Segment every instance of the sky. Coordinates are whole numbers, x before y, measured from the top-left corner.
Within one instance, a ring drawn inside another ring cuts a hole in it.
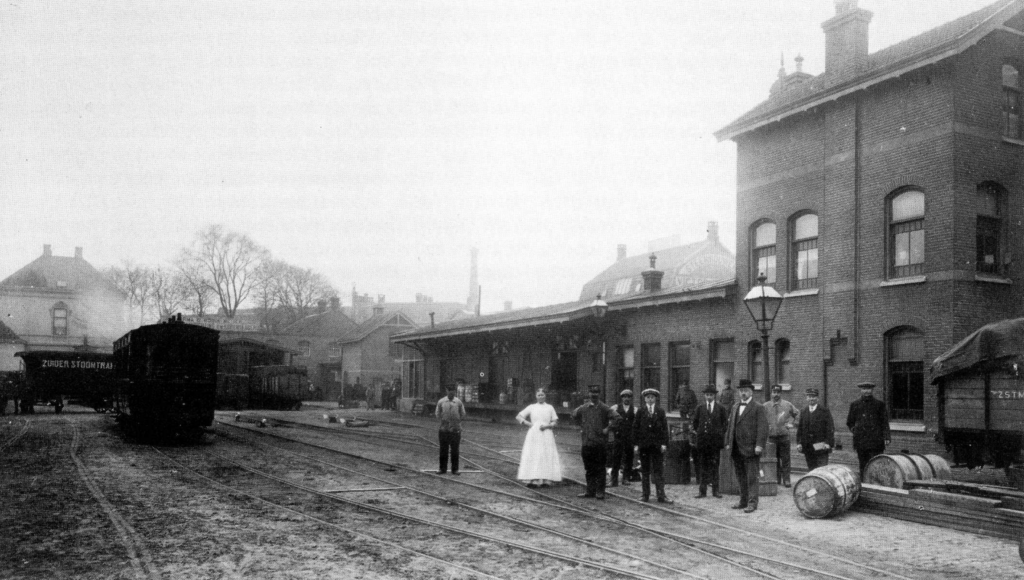
[[[418,292],[440,301],[466,302],[469,292],[470,250],[477,247],[483,312],[577,300],[583,284],[614,262],[618,244],[626,244],[629,255],[647,254],[650,241],[672,237],[686,244],[706,238],[707,222],[718,222],[723,243],[735,250],[735,146],[711,134],[766,99],[783,59],[789,73],[799,53],[805,73],[820,74],[825,66],[822,23],[836,13],[832,0],[422,0],[234,1],[16,0],[0,5],[0,233],[0,279],[33,260],[50,244],[55,255],[72,256],[77,246],[97,269],[123,263],[166,265],[209,223],[247,234],[281,260],[325,274],[348,305],[352,289],[394,302],[412,301]],[[872,52],[990,4],[993,0],[860,0],[860,7],[873,11],[869,46]]]

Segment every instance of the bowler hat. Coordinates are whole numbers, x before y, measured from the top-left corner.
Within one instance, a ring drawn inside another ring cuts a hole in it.
[[[712,384],[709,384],[704,388],[702,392],[705,393],[717,394],[718,390],[715,384],[711,383]]]
[[[642,391],[642,396],[646,397],[648,395],[653,395],[660,398],[660,393],[661,392],[656,389],[652,388],[649,388]]]
[[[805,392],[806,396],[811,397],[815,397],[819,396],[819,392],[818,389],[814,388],[807,388]]]
[[[863,389],[871,389],[875,388],[875,384],[870,382],[860,382],[862,383],[858,383],[857,387]]]
[[[740,379],[739,383],[737,387],[739,389],[747,388],[749,389],[753,389],[753,383],[748,379]]]
[[[630,389],[624,389],[619,394],[620,398],[623,397],[632,397],[634,392]]]

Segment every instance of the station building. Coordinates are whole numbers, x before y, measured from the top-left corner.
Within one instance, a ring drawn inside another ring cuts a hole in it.
[[[1024,0],[1005,0],[873,53],[867,50],[871,15],[853,0],[834,0],[836,14],[822,25],[826,38],[825,71],[817,75],[781,69],[765,100],[715,134],[737,145],[737,248],[730,279],[690,288],[667,285],[638,295],[603,295],[609,309],[600,319],[588,312],[599,277],[587,285],[578,302],[524,311],[508,319],[496,314],[423,329],[397,337],[423,355],[406,371],[419,373],[412,394],[422,398],[459,376],[478,382],[481,401],[491,401],[518,386],[551,386],[560,401],[580,396],[587,384],[605,384],[605,400],[612,401],[617,389],[660,384],[669,395],[685,371],[694,387],[735,377],[759,383],[766,354],[773,381],[785,385],[794,404],[803,405],[803,388],[817,386],[834,415],[841,442],[850,443],[844,417],[861,381],[872,381],[889,408],[898,444],[919,448],[934,440],[937,417],[936,391],[928,382],[929,363],[971,331],[994,320],[1024,316],[1024,269],[1017,263],[1024,248],[1024,132],[1020,70],[1024,70]],[[763,354],[759,334],[741,300],[762,275],[785,298],[771,333],[769,352]]]

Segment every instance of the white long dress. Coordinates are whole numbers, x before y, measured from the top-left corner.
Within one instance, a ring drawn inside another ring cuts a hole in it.
[[[555,441],[553,430],[549,429],[541,430],[540,425],[554,425],[557,421],[557,415],[552,405],[545,403],[534,403],[527,407],[516,416],[518,421],[528,420],[532,423],[526,435],[522,452],[517,476],[518,480],[536,483],[558,482],[562,481],[562,474],[561,465]]]

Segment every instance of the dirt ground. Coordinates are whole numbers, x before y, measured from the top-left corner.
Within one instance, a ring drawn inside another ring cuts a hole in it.
[[[367,517],[355,534],[312,524],[298,515],[270,507],[248,497],[221,491],[194,478],[147,447],[125,441],[110,417],[71,407],[61,416],[43,409],[36,416],[0,416],[0,530],[0,578],[267,578],[312,579],[329,578],[471,578],[472,574],[406,553],[370,538],[398,533]],[[801,516],[788,493],[763,498],[760,510],[746,516],[728,508],[735,498],[694,501],[695,486],[671,485],[667,489],[681,514],[722,522],[724,535],[749,537],[752,544],[763,534],[797,545],[814,544],[827,552],[857,561],[870,562],[909,578],[1024,578],[1024,569],[1014,542],[852,512],[831,520],[810,520]],[[521,445],[523,432],[515,426],[475,423],[467,428],[507,441],[509,450]],[[538,561],[535,574],[518,572],[496,576],[523,578],[600,577],[569,567],[547,569]],[[469,539],[452,548],[485,561],[494,548]],[[567,476],[582,479],[582,466],[577,456],[564,455]],[[292,415],[319,422],[322,411],[314,407]],[[639,485],[614,489],[624,497],[639,497]],[[575,432],[565,428],[556,434],[561,441],[577,443]],[[427,455],[421,467],[430,468],[435,459]],[[991,478],[993,473],[975,472],[974,477]],[[389,413],[398,421],[417,420]]]

